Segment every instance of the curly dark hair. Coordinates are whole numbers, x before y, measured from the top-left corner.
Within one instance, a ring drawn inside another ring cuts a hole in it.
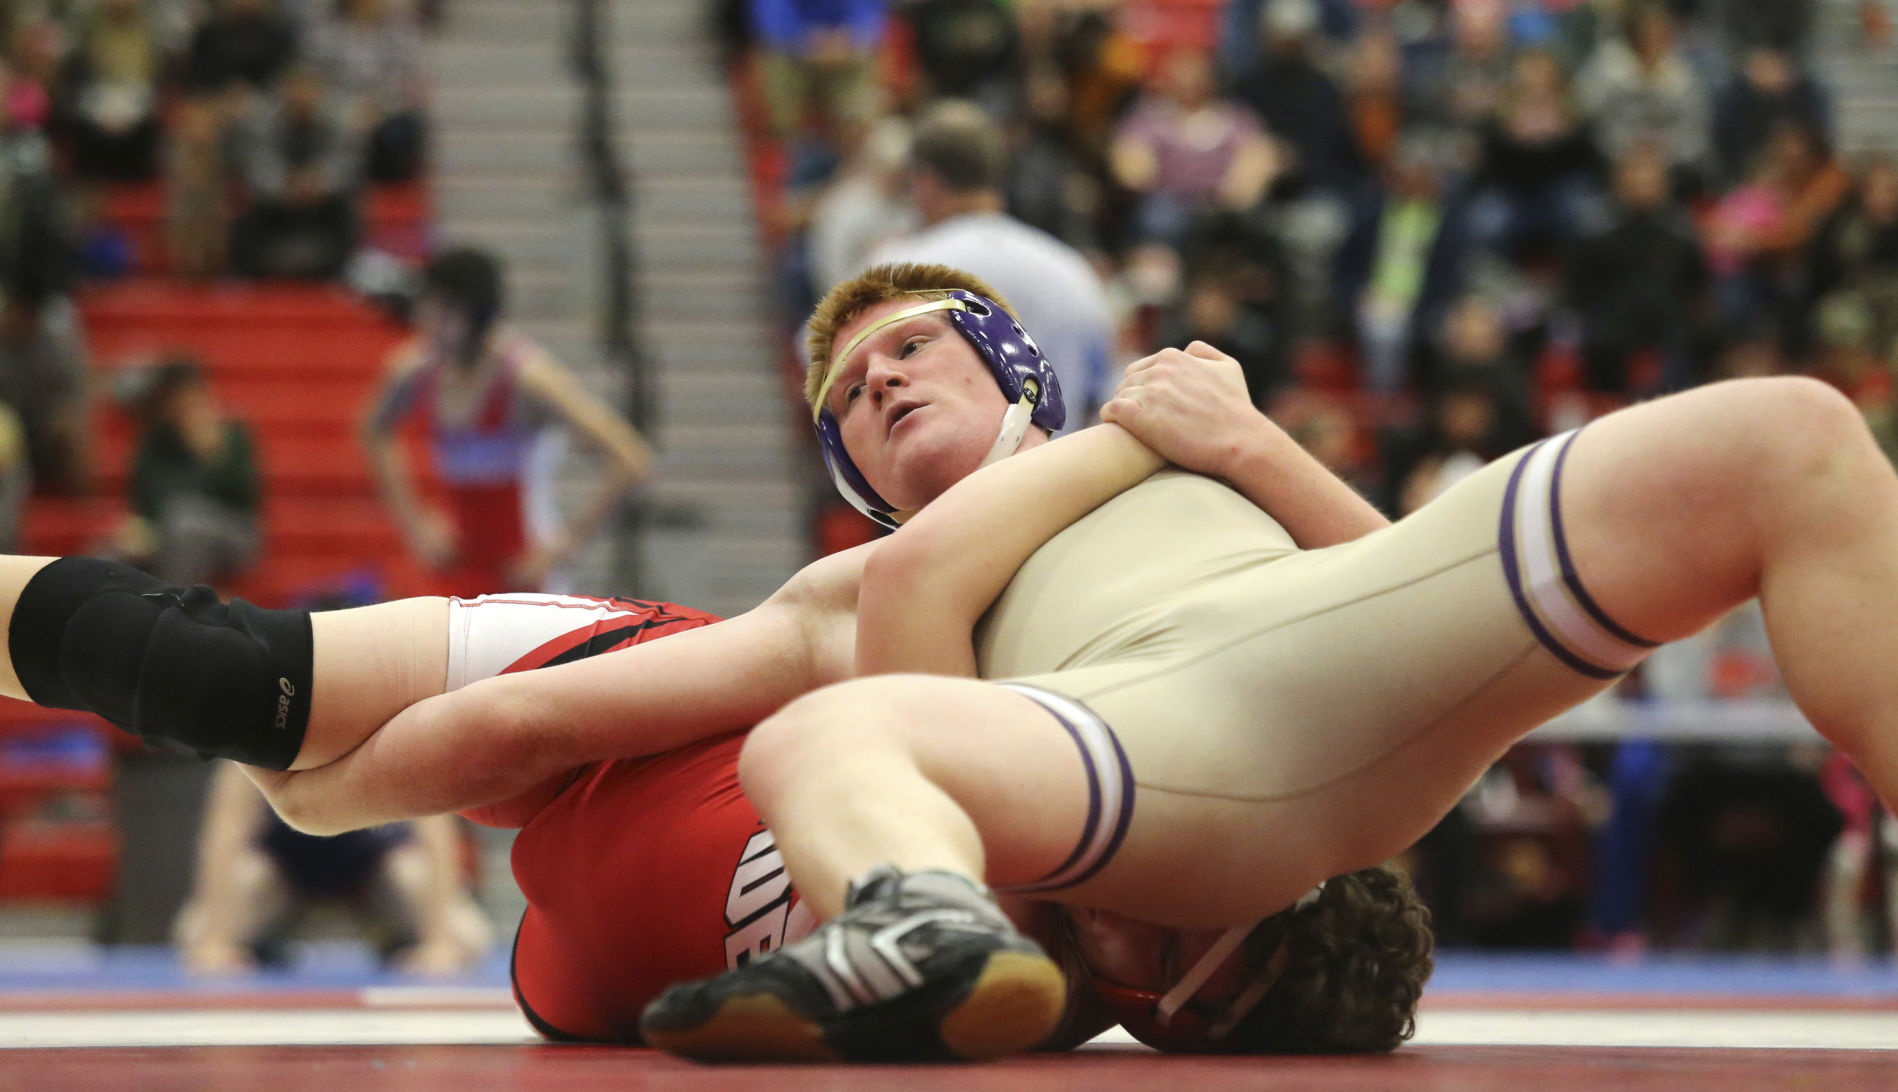
[[[1219,1050],[1237,1053],[1362,1053],[1391,1051],[1415,1033],[1415,1013],[1424,984],[1432,972],[1434,943],[1429,910],[1420,901],[1405,871],[1387,863],[1330,879],[1316,903],[1302,910],[1288,911],[1263,924],[1247,941],[1248,957],[1261,974],[1284,943],[1283,971],[1256,1007],[1220,1041]]]

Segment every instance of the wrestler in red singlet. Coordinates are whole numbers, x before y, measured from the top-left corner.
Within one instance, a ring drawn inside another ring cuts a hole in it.
[[[590,764],[565,773],[513,801],[465,814],[487,825],[521,827],[512,854],[514,876],[529,902],[516,939],[512,966],[515,997],[528,1019],[545,1037],[564,1040],[638,1042],[638,1014],[664,987],[724,970],[809,931],[812,923],[799,911],[774,843],[738,786],[737,761],[743,735],[739,732],[660,755]],[[451,687],[471,676],[529,670],[591,656],[716,622],[716,616],[670,604],[563,596],[494,596],[456,604],[456,611],[524,621],[484,622],[473,661],[451,664]],[[562,616],[585,621],[566,629]]]

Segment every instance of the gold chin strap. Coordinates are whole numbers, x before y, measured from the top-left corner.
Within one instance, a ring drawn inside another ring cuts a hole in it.
[[[829,392],[852,352],[868,337],[887,326],[919,315],[946,310],[965,311],[969,309],[964,301],[953,297],[927,302],[898,311],[863,329],[847,343],[842,351],[834,356],[827,368],[824,380],[813,403],[813,422],[821,418]]]

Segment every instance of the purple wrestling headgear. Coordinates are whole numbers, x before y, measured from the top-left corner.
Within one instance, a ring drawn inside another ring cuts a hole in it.
[[[897,311],[859,332],[832,360],[815,402],[814,418],[826,466],[841,495],[855,507],[881,526],[896,528],[895,508],[881,498],[853,463],[843,443],[839,424],[825,403],[840,366],[864,339],[887,325],[933,311],[946,311],[953,326],[971,343],[988,366],[1011,405],[1002,422],[1001,432],[982,465],[1013,455],[1031,423],[1053,432],[1065,423],[1065,410],[1058,378],[1031,336],[1005,309],[985,297],[961,289],[948,290],[948,297]]]

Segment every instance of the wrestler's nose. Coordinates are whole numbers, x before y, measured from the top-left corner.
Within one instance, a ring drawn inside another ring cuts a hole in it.
[[[895,359],[879,358],[872,361],[865,378],[866,388],[869,393],[874,406],[880,406],[900,388],[907,386],[907,376],[897,367]]]

